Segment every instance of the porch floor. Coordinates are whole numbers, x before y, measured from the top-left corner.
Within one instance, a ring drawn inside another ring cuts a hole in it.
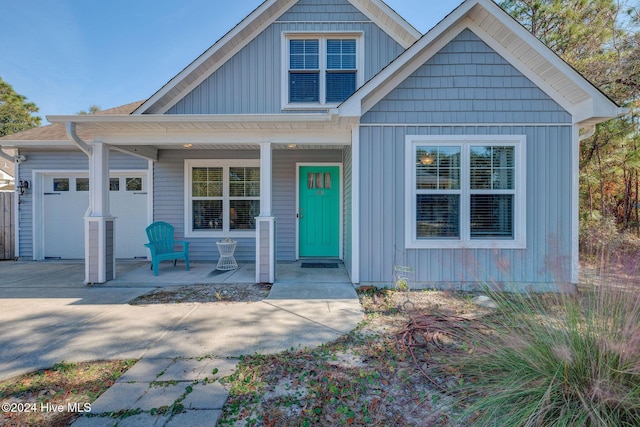
[[[184,263],[179,261],[175,268],[172,262],[161,262],[159,270],[159,275],[154,277],[149,261],[126,261],[118,260],[116,279],[108,282],[108,287],[119,287],[142,286],[157,287],[196,284],[241,283],[255,283],[255,263],[240,263],[237,269],[229,271],[222,271],[216,270],[216,262],[190,262],[190,271],[186,271]],[[310,260],[292,262],[277,262],[276,283],[350,283],[350,279],[342,261],[329,261],[337,264],[339,268],[302,268],[302,263]]]

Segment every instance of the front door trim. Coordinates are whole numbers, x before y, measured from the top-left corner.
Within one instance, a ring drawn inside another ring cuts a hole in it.
[[[295,208],[296,220],[296,237],[295,252],[296,260],[300,259],[299,250],[300,252],[300,239],[299,218],[298,218],[300,206],[300,168],[309,166],[311,167],[322,166],[320,167],[327,166],[338,167],[339,179],[340,184],[339,191],[339,259],[343,260],[343,249],[344,221],[343,192],[344,188],[343,175],[343,164],[340,162],[296,162],[296,181],[295,196],[296,204]]]

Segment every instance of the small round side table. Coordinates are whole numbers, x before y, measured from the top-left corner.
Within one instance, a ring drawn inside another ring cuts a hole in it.
[[[216,269],[225,271],[234,269],[238,268],[238,264],[233,255],[237,244],[237,241],[232,240],[227,238],[228,239],[217,241],[216,243],[220,254],[220,258],[217,264]]]

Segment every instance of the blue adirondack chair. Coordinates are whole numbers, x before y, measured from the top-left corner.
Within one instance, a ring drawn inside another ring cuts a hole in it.
[[[145,246],[151,250],[152,266],[155,276],[158,276],[158,268],[160,261],[167,260],[174,260],[174,267],[179,259],[185,260],[186,270],[189,271],[189,254],[188,250],[189,242],[183,241],[178,241],[174,240],[174,226],[162,221],[153,223],[146,228],[146,232],[149,242]],[[182,246],[182,250],[177,250],[175,246]]]

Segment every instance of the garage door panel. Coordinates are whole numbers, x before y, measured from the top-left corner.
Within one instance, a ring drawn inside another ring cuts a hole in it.
[[[84,175],[69,175],[65,176],[46,176],[44,183],[45,190],[43,203],[44,211],[44,258],[84,259],[84,217],[88,208],[89,198],[88,190],[89,186],[88,178]],[[145,228],[147,225],[147,201],[145,177],[128,174],[110,177],[110,212],[116,218],[116,258],[147,257]]]
[[[52,192],[44,194],[44,238],[45,258],[80,259],[84,258],[84,225],[82,220],[78,225],[78,218],[82,219],[88,207],[88,199],[87,194],[66,192]]]

